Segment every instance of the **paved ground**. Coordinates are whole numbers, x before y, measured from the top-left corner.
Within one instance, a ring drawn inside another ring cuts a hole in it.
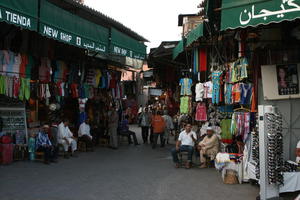
[[[112,200],[192,200],[196,199],[211,200],[221,200],[225,199],[236,200],[254,200],[259,193],[258,188],[249,184],[237,185],[226,185],[222,183],[220,175],[215,169],[174,169],[169,152],[170,146],[164,149],[159,148],[154,150],[151,149],[150,145],[141,145],[137,147],[122,144],[118,151],[104,148],[97,148],[95,152],[89,153],[80,153],[78,158],[72,158],[68,160],[60,159],[59,163],[47,166],[41,163],[21,162],[16,162],[8,166],[0,166],[0,200]]]

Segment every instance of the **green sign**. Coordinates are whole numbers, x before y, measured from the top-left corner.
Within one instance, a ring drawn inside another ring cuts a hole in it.
[[[121,47],[116,45],[112,45],[111,50],[113,54],[124,56],[137,59],[144,60],[145,58],[145,54],[135,52],[131,50],[124,48]]]
[[[0,7],[0,21],[3,21],[12,24],[31,30],[37,30],[37,21],[36,19],[20,13],[16,11],[2,7]]]
[[[239,27],[256,26],[262,24],[267,24],[275,22],[280,22],[286,20],[293,20],[300,17],[300,0],[241,0],[237,1],[233,0],[222,0],[222,13],[221,30],[238,28]]]
[[[107,51],[107,49],[106,45],[101,44],[88,39],[82,37],[51,26],[41,23],[40,24],[40,33],[43,35],[56,40],[72,45],[76,46],[80,48],[84,48],[89,50],[101,53],[106,53]]]

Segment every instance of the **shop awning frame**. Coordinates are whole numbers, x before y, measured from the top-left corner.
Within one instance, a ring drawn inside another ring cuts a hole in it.
[[[93,23],[69,12],[53,4],[46,0],[40,0],[40,12],[39,29],[39,33],[45,36],[74,46],[92,51],[99,53],[108,53],[108,49],[109,29]]]
[[[178,56],[180,54],[183,52],[184,52],[185,48],[186,39],[184,38],[180,41],[179,42],[173,50],[173,54],[172,57],[174,61]]]
[[[188,33],[186,41],[186,46],[190,46],[193,42],[197,40],[201,37],[203,36],[204,32],[204,22],[200,24],[195,28],[191,31]]]
[[[259,25],[266,25],[272,23],[279,23],[283,21],[291,21],[300,18],[300,0],[286,1],[288,0],[241,0],[237,1],[231,0],[222,0],[221,16],[221,30],[241,28],[250,27],[248,26],[255,27]]]
[[[112,54],[124,56],[136,59],[142,60],[146,59],[146,54],[147,56],[146,49],[146,44],[145,46],[143,42],[138,41],[123,33],[113,28],[111,28],[111,34],[110,51]]]
[[[1,0],[0,3],[0,21],[3,21],[10,24],[13,24],[20,27],[34,31],[37,31],[38,23],[38,1],[36,0]]]

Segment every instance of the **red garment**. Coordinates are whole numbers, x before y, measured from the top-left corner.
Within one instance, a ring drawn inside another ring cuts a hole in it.
[[[17,98],[19,95],[20,86],[21,82],[20,84],[20,79],[16,77],[14,77],[14,80],[13,93],[14,98]]]
[[[26,77],[25,72],[26,74],[26,66],[28,63],[28,59],[27,55],[23,54],[22,56],[21,54],[21,58],[20,71],[19,70],[20,76],[21,78],[25,78]]]
[[[199,50],[199,65],[200,69],[199,70],[200,72],[207,71],[207,56],[206,49],[202,48]]]
[[[197,105],[195,119],[197,121],[207,121],[207,116],[206,107],[205,103],[198,103]]]
[[[72,97],[74,98],[78,98],[79,97],[78,90],[78,84],[73,83],[72,85],[71,83],[71,89]]]

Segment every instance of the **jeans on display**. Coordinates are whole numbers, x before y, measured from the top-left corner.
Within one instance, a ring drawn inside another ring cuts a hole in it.
[[[173,148],[171,151],[172,156],[174,164],[175,163],[179,163],[178,154],[178,153],[183,152],[188,152],[188,162],[192,162],[192,156],[194,151],[194,147],[189,145],[181,145],[179,149],[180,150],[176,150],[176,148]]]

